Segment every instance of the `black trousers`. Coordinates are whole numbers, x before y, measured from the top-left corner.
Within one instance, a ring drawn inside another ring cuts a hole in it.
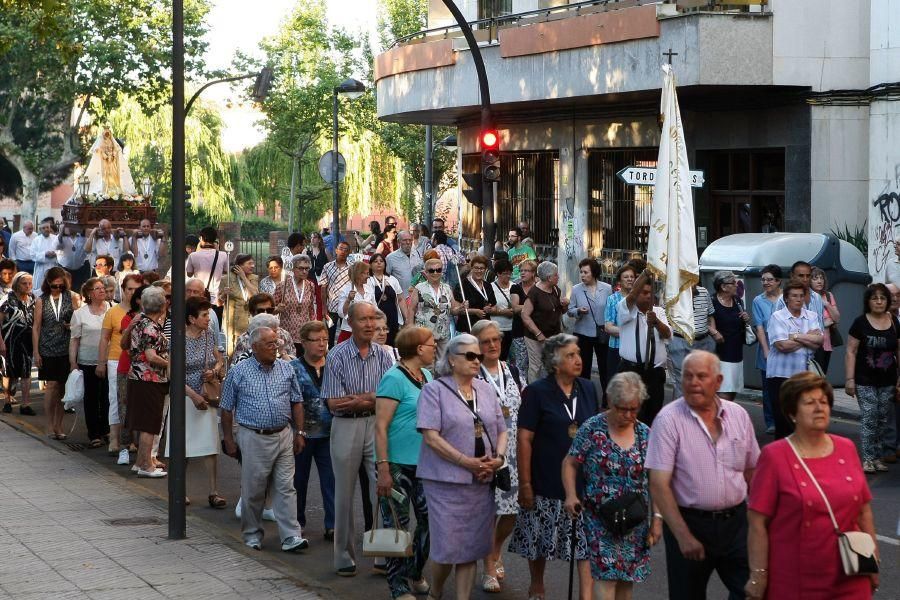
[[[766,391],[771,403],[772,410],[775,423],[775,439],[781,439],[787,437],[794,431],[794,427],[783,412],[781,406],[779,395],[781,386],[788,378],[771,377],[766,379]]]
[[[332,325],[328,328],[329,342],[329,348],[334,348],[335,344],[336,336],[338,335],[341,324],[341,320],[340,316],[336,313],[330,313],[329,311],[329,315],[332,321]]]
[[[747,542],[747,523],[746,506],[742,504],[730,518],[718,519],[698,515],[682,510],[681,514],[693,536],[704,545],[705,557],[703,561],[687,560],[681,553],[677,540],[668,526],[664,526],[667,577],[670,600],[705,600],[708,594],[706,590],[710,576],[715,570],[729,592],[728,600],[742,600],[746,597],[744,589],[749,577]]]
[[[101,439],[110,433],[108,421],[109,406],[107,378],[96,376],[96,365],[85,365],[79,364],[79,368],[84,374],[84,398],[83,403],[87,432],[89,440]]]
[[[503,361],[507,361],[508,359],[513,339],[512,330],[503,332],[502,331],[501,350],[500,359]]]
[[[622,359],[618,372],[634,372],[639,374],[647,389],[648,397],[642,404],[638,417],[640,421],[650,426],[663,405],[665,389],[666,371],[664,367],[653,367],[647,368],[643,365]]]
[[[594,356],[596,356],[597,366],[602,387],[605,395],[606,386],[608,381],[607,370],[607,361],[608,347],[607,343],[601,342],[600,338],[575,333],[578,340],[578,345],[582,362],[582,370],[581,377],[588,379],[591,378],[592,365]]]

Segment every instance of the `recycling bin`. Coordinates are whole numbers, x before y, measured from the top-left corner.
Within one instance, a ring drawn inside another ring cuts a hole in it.
[[[852,321],[863,312],[862,300],[864,291],[871,282],[866,256],[857,248],[831,234],[805,233],[747,233],[727,236],[710,243],[699,260],[701,284],[714,294],[713,275],[718,270],[732,271],[743,283],[742,299],[748,312],[752,313],[752,301],[762,290],[759,272],[768,264],[778,264],[784,272],[783,285],[788,281],[791,264],[803,260],[824,270],[828,281],[828,290],[834,294],[841,314],[838,328],[845,341]],[[756,368],[756,345],[744,347],[744,373],[746,386],[756,388],[761,386],[760,372]],[[835,348],[831,358],[828,377],[833,386],[843,387],[845,380],[844,358],[845,346]]]

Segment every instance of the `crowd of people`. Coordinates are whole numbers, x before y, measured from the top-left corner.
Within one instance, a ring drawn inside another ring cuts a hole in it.
[[[246,546],[261,551],[265,520],[275,520],[282,551],[295,552],[309,548],[307,494],[313,463],[319,475],[324,538],[332,544],[335,574],[352,578],[360,568],[355,502],[359,486],[365,529],[413,529],[408,550],[373,559],[393,599],[440,598],[452,573],[458,599],[468,598],[473,586],[499,593],[511,565],[504,564],[504,549],[527,560],[530,599],[544,599],[547,560],[575,561],[580,599],[625,599],[650,574],[650,548],[663,540],[670,598],[701,598],[715,570],[733,598],[867,598],[878,585],[878,574],[848,576],[841,569],[835,530],[875,533],[866,477],[896,462],[900,289],[871,284],[846,339],[847,392],[861,402],[861,461],[851,440],[827,433],[834,394],[824,375],[833,349],[845,342],[835,326],[843,318],[823,272],[801,260],[786,275],[777,264],[761,269],[762,294],[746,300],[733,272],[716,272],[712,292],[693,286],[694,337],[672,327],[654,297],[654,280],[642,260],[627,261],[607,284],[595,259],[579,263],[580,282],[563,294],[556,263],[539,260],[526,222],[509,231],[506,244],[488,256],[463,253],[438,219],[402,230],[391,216],[383,227],[374,221],[367,236],[289,235],[290,257],[269,256],[261,280],[248,253],[229,260],[211,226],[188,238],[186,297],[186,457],[201,460],[208,474],[208,506],[218,510],[230,504],[218,491],[217,468],[220,451],[241,462],[241,497],[233,500]],[[53,439],[67,439],[61,396],[71,372],[80,370],[84,379],[83,412],[89,447],[102,448],[141,477],[166,477],[172,286],[158,271],[166,240],[145,221],[136,232],[113,231],[107,221],[85,235],[43,221],[37,234],[30,222],[10,237],[9,258],[0,262],[0,308],[6,413],[19,389],[22,415],[34,415],[28,400],[33,366],[44,385],[45,432]],[[748,412],[733,399],[743,387],[743,346],[756,340],[767,432],[776,438],[761,450]],[[665,403],[667,381],[675,390]]]

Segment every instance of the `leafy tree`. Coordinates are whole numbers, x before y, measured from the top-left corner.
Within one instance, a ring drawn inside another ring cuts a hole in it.
[[[171,8],[167,0],[0,0],[0,155],[14,167],[22,181],[23,217],[34,218],[39,190],[51,187],[70,173],[73,165],[82,158],[86,141],[81,127],[87,110],[92,107],[107,111],[117,106],[120,91],[126,93],[149,111],[165,102],[169,95]],[[209,10],[208,0],[185,0],[186,68],[194,73],[201,69],[201,57],[205,47],[203,19]]]

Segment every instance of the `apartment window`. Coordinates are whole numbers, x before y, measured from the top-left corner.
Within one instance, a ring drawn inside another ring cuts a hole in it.
[[[497,226],[497,239],[505,241],[507,232],[521,221],[528,221],[535,244],[556,245],[558,238],[559,154],[555,151],[501,154],[501,179],[498,185],[497,212],[495,219]],[[468,237],[479,237],[481,232],[481,210],[463,200],[463,236]],[[463,173],[477,173],[481,170],[480,154],[471,154],[463,156]]]
[[[512,0],[478,0],[478,19],[480,20],[505,16],[513,13],[513,4]]]

